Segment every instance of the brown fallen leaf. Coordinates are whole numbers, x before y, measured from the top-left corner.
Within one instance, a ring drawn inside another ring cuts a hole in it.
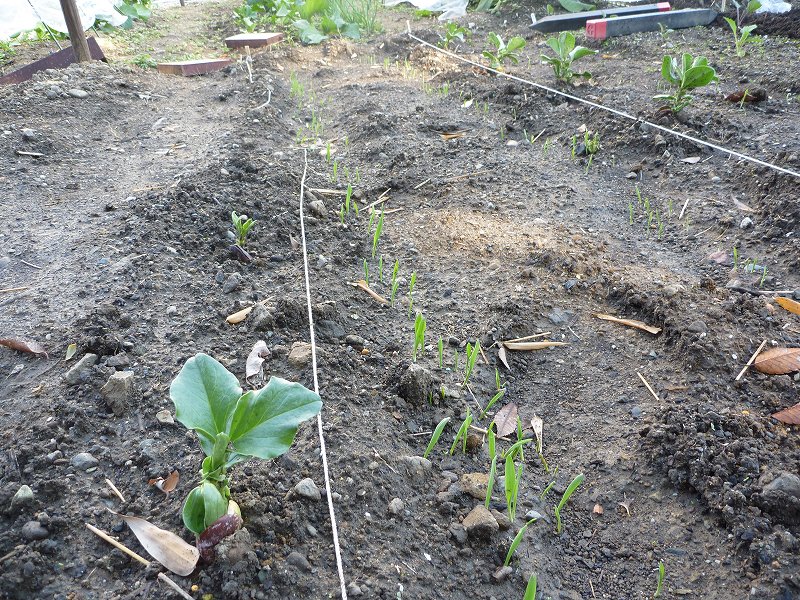
[[[37,355],[44,355],[45,358],[49,358],[47,353],[41,345],[35,341],[18,338],[9,338],[7,339],[0,339],[0,345],[22,352],[31,353]]]
[[[460,138],[465,136],[466,131],[454,131],[452,132],[441,132],[440,134],[444,141],[448,141],[452,139]]]
[[[661,332],[661,328],[649,325],[643,322],[636,320],[615,317],[615,316],[599,313],[595,313],[595,317],[602,319],[642,330],[655,335]]]
[[[518,413],[518,409],[515,403],[512,402],[502,408],[496,413],[492,422],[496,424],[497,431],[496,433],[498,437],[505,437],[517,430]]]
[[[599,504],[595,504],[593,510],[593,514],[602,515],[604,514],[604,510],[603,506]]]
[[[727,251],[723,250],[719,250],[710,254],[706,258],[707,262],[712,262],[723,265],[726,264],[732,264],[732,259],[730,255]]]
[[[800,303],[792,299],[785,297],[776,297],[775,302],[780,306],[786,310],[795,314],[800,315]]]
[[[546,340],[545,341],[533,342],[504,342],[503,346],[509,350],[518,351],[531,351],[545,349],[551,347],[562,346],[569,345],[565,342],[557,342]]]
[[[200,556],[199,550],[172,532],[161,529],[142,518],[117,513],[113,513],[125,521],[146,551],[157,561],[175,574],[182,576],[188,576],[194,571]]]
[[[254,345],[246,361],[246,380],[251,377],[260,373],[262,368],[263,362],[270,357],[271,353],[265,342],[263,340],[259,340]]]
[[[759,354],[757,358],[752,365],[757,371],[767,374],[775,375],[792,373],[800,370],[800,348],[772,348]]]
[[[510,366],[507,360],[506,351],[504,346],[500,343],[498,353],[498,357],[503,364],[506,368],[506,369],[510,371]]]
[[[366,292],[376,300],[381,303],[386,305],[390,304],[389,301],[384,298],[372,290],[367,284],[365,280],[360,280],[356,282],[349,282],[349,285],[360,288]]]
[[[791,407],[772,414],[772,417],[786,424],[800,425],[800,402]]]
[[[763,88],[756,88],[751,90],[747,89],[741,90],[730,94],[725,97],[725,101],[740,103],[740,102],[751,103],[757,103],[768,99],[768,93]]]
[[[154,479],[150,479],[148,483],[149,485],[153,485],[166,494],[168,494],[175,489],[179,481],[179,473],[176,469],[166,478],[159,477]]]
[[[253,305],[240,310],[226,317],[226,322],[229,324],[237,324],[245,320],[245,319],[252,311],[255,305]]]

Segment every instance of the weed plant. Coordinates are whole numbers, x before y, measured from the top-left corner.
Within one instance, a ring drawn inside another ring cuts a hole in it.
[[[561,513],[572,495],[583,482],[586,477],[581,473],[575,477],[563,494],[562,498],[559,503],[555,508],[554,512],[556,519],[556,533],[560,535],[562,528],[562,524]]]
[[[586,79],[591,78],[591,73],[587,71],[577,72],[572,69],[573,63],[581,58],[598,53],[596,51],[579,45],[576,46],[575,37],[571,32],[563,31],[557,37],[549,38],[546,42],[549,47],[553,50],[556,56],[550,56],[545,54],[541,54],[541,58],[544,63],[550,65],[553,69],[556,79],[565,83],[570,83],[574,77],[582,77]]]

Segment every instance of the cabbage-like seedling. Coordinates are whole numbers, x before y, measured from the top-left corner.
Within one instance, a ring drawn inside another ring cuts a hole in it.
[[[187,361],[170,386],[170,395],[175,407],[177,420],[197,433],[200,445],[205,455],[200,472],[202,482],[188,494],[183,507],[183,521],[187,528],[198,535],[228,511],[231,503],[228,469],[238,463],[252,458],[269,459],[280,456],[290,448],[300,423],[318,414],[322,405],[319,395],[299,384],[272,377],[263,389],[243,393],[236,377],[220,363],[206,354],[199,353]]]

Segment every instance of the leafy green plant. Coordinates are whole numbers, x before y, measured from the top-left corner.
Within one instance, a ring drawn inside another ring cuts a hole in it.
[[[672,57],[666,54],[663,58],[661,72],[662,78],[674,89],[671,94],[658,94],[653,99],[665,101],[671,110],[676,113],[682,110],[692,102],[693,96],[688,93],[690,90],[700,88],[719,80],[713,67],[709,66],[706,58],[701,56],[695,57],[688,53],[684,53],[681,57]]]
[[[427,458],[430,454],[438,442],[442,434],[445,427],[450,421],[450,417],[445,417],[438,423],[432,434],[431,438],[427,447],[423,455],[423,458]]]
[[[426,320],[421,313],[418,313],[415,320],[414,333],[415,333],[414,344],[412,354],[412,359],[415,363],[419,352],[420,355],[424,350],[424,340],[427,323]]]
[[[476,340],[474,347],[468,341],[466,348],[466,358],[465,371],[463,385],[466,386],[473,372],[480,350],[480,341]]]
[[[373,259],[376,254],[378,244],[383,229],[384,217],[384,210],[382,209],[379,217],[375,231],[373,235],[372,254]]]
[[[571,13],[581,12],[586,11],[594,10],[596,5],[592,4],[588,4],[577,0],[559,0],[559,4],[566,10]]]
[[[462,452],[466,452],[467,437],[469,428],[473,421],[473,416],[468,406],[466,409],[466,416],[459,429],[454,439],[454,441],[449,451],[449,455],[453,455],[460,441],[462,444]]]
[[[495,50],[483,50],[482,55],[490,61],[491,68],[501,70],[504,63],[507,59],[516,65],[519,61],[519,52],[526,44],[525,40],[518,36],[512,37],[507,44],[495,32],[490,32],[488,36],[488,40]]]
[[[205,458],[202,463],[201,483],[188,494],[183,507],[183,521],[187,528],[198,535],[229,510],[230,486],[227,471],[236,464],[252,458],[269,459],[282,455],[290,448],[300,423],[318,414],[322,406],[321,397],[299,384],[274,377],[260,390],[243,392],[235,376],[220,363],[208,355],[200,353],[188,360],[170,386],[170,395],[175,407],[176,419],[189,429],[196,431]]]
[[[508,566],[517,548],[520,544],[529,525],[533,523],[538,519],[534,518],[526,522],[520,529],[512,541],[504,561],[504,566]]]
[[[139,54],[132,58],[131,63],[143,69],[153,69],[157,67],[158,62],[154,59],[148,54]]]
[[[586,56],[592,55],[598,52],[576,44],[575,36],[571,32],[563,31],[556,37],[548,38],[546,42],[549,47],[554,51],[555,56],[550,56],[545,54],[541,54],[541,59],[552,67],[556,78],[565,83],[570,83],[574,77],[582,77],[587,79],[591,78],[591,73],[587,71],[579,72],[573,71],[572,66],[574,62]]]
[[[657,587],[654,594],[653,598],[657,598],[660,596],[662,589],[665,577],[665,566],[663,561],[659,561],[658,568],[658,572]]]
[[[449,49],[451,44],[456,40],[458,40],[463,43],[465,41],[465,37],[469,35],[469,30],[455,22],[449,22],[444,25],[444,36],[440,35],[440,41],[439,46],[444,49]]]
[[[570,498],[584,480],[585,476],[581,473],[575,477],[563,494],[562,498],[559,503],[555,508],[554,514],[555,514],[557,524],[556,533],[560,535],[562,527],[561,512],[566,505]]]
[[[745,44],[757,42],[757,38],[751,35],[752,31],[756,29],[758,25],[752,24],[739,27],[735,21],[728,17],[723,17],[728,24],[732,32],[735,46],[735,52],[738,57],[744,57],[746,54]]]
[[[239,247],[244,248],[247,236],[250,230],[255,223],[255,222],[252,218],[248,218],[247,215],[238,215],[234,210],[231,214],[231,218],[235,233],[236,243]]]
[[[522,600],[536,600],[537,586],[537,578],[536,574],[531,574]]]

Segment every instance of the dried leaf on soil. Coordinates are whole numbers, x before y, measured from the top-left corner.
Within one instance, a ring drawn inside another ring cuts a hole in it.
[[[800,402],[791,407],[773,414],[772,417],[786,424],[800,425]]]
[[[503,344],[508,350],[521,351],[531,351],[545,349],[551,347],[562,346],[569,345],[565,342],[557,342],[546,340],[545,341],[533,342],[504,342]]]
[[[599,504],[595,504],[593,510],[593,514],[602,515],[604,514],[604,510],[603,506]]]
[[[441,132],[440,134],[442,138],[446,141],[462,137],[465,135],[465,131],[455,131],[451,132]]]
[[[261,372],[262,366],[265,359],[269,358],[271,353],[266,344],[263,340],[259,340],[253,347],[246,361],[246,379],[258,374]]]
[[[734,205],[739,209],[746,212],[755,212],[754,210],[745,204],[735,198],[733,198]]]
[[[681,162],[689,163],[690,164],[694,164],[698,163],[701,159],[701,157],[699,156],[691,156],[693,157],[688,157],[681,159]]]
[[[388,305],[390,302],[372,290],[367,284],[365,280],[360,280],[356,282],[351,282],[350,285],[357,287],[365,291],[376,300],[380,303]]]
[[[37,355],[43,355],[48,359],[48,355],[44,348],[38,343],[34,341],[15,338],[10,338],[8,339],[0,339],[0,345],[22,352],[31,353]]]
[[[725,97],[726,101],[738,103],[744,102],[747,103],[756,103],[764,101],[768,98],[767,92],[763,89],[760,88],[752,89],[747,88],[730,94]]]
[[[506,369],[510,371],[510,366],[507,360],[506,352],[505,347],[501,344],[500,344],[498,352],[498,356],[500,360],[506,368]]]
[[[69,361],[75,354],[77,350],[77,347],[75,343],[71,343],[73,344],[69,344],[67,348],[65,357],[65,361]]]
[[[800,302],[784,297],[776,297],[775,302],[787,311],[800,315]]]
[[[237,324],[243,321],[250,313],[253,310],[254,306],[250,306],[246,308],[236,312],[230,315],[225,319],[228,324]]]
[[[179,473],[176,469],[166,478],[159,477],[154,479],[150,479],[148,483],[149,485],[153,485],[166,494],[168,494],[175,489],[179,481]]]
[[[719,264],[733,264],[729,253],[725,250],[721,250],[712,253],[707,256],[707,261],[712,262]]]
[[[649,325],[643,322],[636,320],[620,318],[610,315],[598,313],[594,313],[596,317],[602,319],[642,330],[655,335],[661,332],[661,328]]]
[[[509,403],[497,412],[493,420],[497,427],[496,435],[499,437],[505,437],[517,430],[518,413],[518,409],[515,403]]]
[[[188,576],[193,572],[199,559],[199,550],[172,532],[161,529],[144,519],[137,517],[114,513],[125,521],[144,548],[155,560],[174,573],[181,576]]]
[[[539,416],[534,416],[531,420],[531,426],[535,435],[539,452],[543,452],[543,421]]]
[[[773,348],[759,354],[752,366],[760,372],[767,374],[775,375],[792,373],[796,371],[800,371],[800,348]]]

